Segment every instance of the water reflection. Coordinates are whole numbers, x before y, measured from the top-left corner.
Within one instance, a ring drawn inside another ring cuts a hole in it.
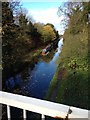
[[[16,76],[12,77],[7,80],[6,79],[6,83],[5,87],[6,91],[10,92],[14,92],[14,89],[16,92],[16,89],[19,89],[18,93],[19,92],[20,94],[20,89],[23,83],[21,76],[21,74],[17,74]]]
[[[31,71],[31,67],[26,68],[25,70],[18,74],[14,77],[12,77],[6,81],[6,90],[10,92],[19,93],[24,95],[38,98],[43,99],[46,94],[48,88],[51,80],[52,80],[53,77],[55,72],[58,65],[55,62],[61,51],[62,46],[63,44],[63,40],[60,40],[58,44],[57,52],[56,52],[53,57],[54,50],[53,52],[52,52],[47,56],[41,57],[43,58],[38,58],[38,62],[35,64],[33,69]]]
[[[38,64],[37,63],[34,69],[31,73],[31,74],[28,78],[28,83],[25,83],[27,84],[23,87],[25,88],[22,88],[24,94],[25,92],[29,94],[27,95],[30,96],[38,98],[43,98],[45,95],[48,88],[50,82],[52,78],[52,77],[54,74],[56,70],[56,66],[54,63],[53,65],[45,62],[41,60]]]
[[[58,57],[61,51],[63,44],[63,38],[58,42],[58,46],[57,51],[54,55],[54,56],[50,63],[54,63]]]

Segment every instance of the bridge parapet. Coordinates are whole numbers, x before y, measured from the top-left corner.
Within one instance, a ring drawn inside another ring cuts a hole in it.
[[[26,116],[26,112],[27,110],[30,111],[41,114],[41,116],[42,120],[45,119],[45,116],[48,116],[56,118],[61,118],[65,119],[70,118],[68,119],[77,118],[83,118],[88,120],[88,110],[84,109],[82,109],[70,106],[65,105],[52,102],[38,99],[30,97],[28,97],[20,95],[9,93],[1,91],[0,92],[0,104],[4,104],[7,105],[7,118],[11,118],[10,110],[10,106],[12,106],[18,108],[23,109],[23,118],[24,118],[28,117]]]

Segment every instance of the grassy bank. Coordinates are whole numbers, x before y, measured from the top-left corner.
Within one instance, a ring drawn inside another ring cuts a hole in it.
[[[54,91],[57,84],[57,78],[58,70],[57,70],[52,80],[51,80],[49,88],[46,96],[45,99],[50,100],[51,100],[51,97],[53,93],[53,89]]]
[[[47,94],[46,99],[49,100],[60,103],[70,105],[77,107],[84,108],[88,109],[88,106],[90,110],[90,108],[88,105],[88,61],[89,63],[88,58],[88,25],[85,26],[83,25],[82,31],[77,34],[73,34],[71,33],[71,29],[67,29],[65,32],[64,37],[64,45],[61,53],[60,56],[57,61],[59,64],[58,68],[52,80]],[[63,72],[61,71],[64,70]]]

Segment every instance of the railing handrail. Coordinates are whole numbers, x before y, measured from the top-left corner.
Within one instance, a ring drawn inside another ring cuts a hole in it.
[[[72,113],[67,117],[72,118],[88,118],[88,110],[84,109],[82,109],[70,106],[65,105],[52,102],[46,101],[47,100],[42,100],[30,97],[28,97],[20,95],[9,93],[1,91],[0,92],[0,103],[3,104],[10,106],[11,106],[22,109],[38,113],[44,115],[54,117],[62,118],[66,118],[67,115],[70,108],[72,111]]]

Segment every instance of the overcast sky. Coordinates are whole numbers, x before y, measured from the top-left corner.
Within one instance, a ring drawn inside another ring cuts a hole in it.
[[[61,16],[59,18],[57,14],[58,8],[59,6],[64,4],[62,3],[64,2],[22,2],[24,9],[25,7],[28,11],[28,15],[30,15],[34,18],[35,22],[40,22],[46,24],[47,23],[51,23],[55,26],[56,30],[58,30],[60,34],[63,34],[64,30],[63,32],[63,26],[60,25],[61,20],[65,17]]]

